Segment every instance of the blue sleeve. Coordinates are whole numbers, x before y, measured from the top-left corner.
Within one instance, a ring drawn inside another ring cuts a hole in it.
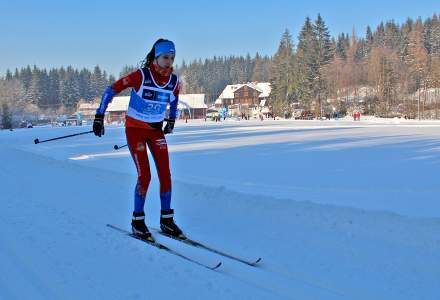
[[[97,115],[104,115],[108,105],[112,100],[113,98],[117,93],[113,90],[112,86],[108,86],[104,92],[102,96],[101,102],[96,112]]]
[[[178,99],[178,95],[173,102],[172,100],[171,104],[170,102],[170,107],[169,118],[175,120],[176,118],[177,113]]]

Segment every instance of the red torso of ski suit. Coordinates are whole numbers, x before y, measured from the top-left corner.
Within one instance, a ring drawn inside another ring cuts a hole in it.
[[[154,122],[150,123],[128,116],[126,118],[125,130],[128,146],[137,169],[138,178],[135,193],[135,205],[145,201],[145,196],[148,189],[151,177],[147,148],[147,145],[154,159],[160,183],[160,194],[162,209],[169,208],[171,197],[171,177],[169,165],[169,158],[167,144],[162,128],[162,122]],[[136,94],[141,89],[145,75],[148,69],[144,69],[144,71],[138,70],[131,73],[115,82],[112,86],[114,92],[119,93],[125,89],[131,87]],[[152,66],[149,70],[153,80],[158,86],[164,86],[171,80],[170,75],[163,76]],[[178,80],[172,93],[177,99],[179,92],[180,86]],[[138,211],[142,208],[138,206]]]

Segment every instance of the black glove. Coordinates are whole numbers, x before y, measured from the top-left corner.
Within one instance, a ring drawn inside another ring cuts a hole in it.
[[[168,134],[173,132],[175,121],[174,119],[168,119],[163,131],[165,133],[163,134]]]
[[[95,117],[93,124],[93,131],[95,135],[101,137],[101,135],[104,135],[104,115],[100,115],[96,114]]]

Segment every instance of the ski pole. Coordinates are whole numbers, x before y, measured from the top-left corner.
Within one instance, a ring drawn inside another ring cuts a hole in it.
[[[92,131],[83,132],[75,134],[74,134],[63,136],[58,137],[50,139],[40,141],[37,137],[34,141],[35,144],[51,141],[66,138],[81,135],[86,134],[93,133],[93,129]]]
[[[128,144],[125,144],[121,146],[115,145],[114,146],[114,150],[117,150],[128,146]],[[169,121],[172,119],[165,118],[164,121]]]
[[[125,144],[121,146],[115,145],[114,144],[114,149],[117,150],[124,147],[128,146],[128,144]]]

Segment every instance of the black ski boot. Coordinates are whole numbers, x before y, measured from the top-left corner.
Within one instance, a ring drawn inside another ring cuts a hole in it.
[[[132,230],[133,234],[142,239],[147,240],[151,242],[155,242],[154,241],[150,232],[145,224],[145,216],[144,212],[139,213],[133,212],[132,223],[131,222],[132,228]]]
[[[186,239],[186,238],[182,231],[175,223],[173,218],[174,214],[173,208],[167,211],[161,210],[160,227],[163,233],[174,237],[180,239]]]

